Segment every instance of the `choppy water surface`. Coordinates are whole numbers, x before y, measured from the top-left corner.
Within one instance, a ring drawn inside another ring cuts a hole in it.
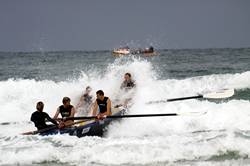
[[[123,57],[119,58],[113,57],[109,51],[84,52],[76,51],[70,52],[12,53],[0,53],[0,101],[1,105],[0,116],[0,165],[125,165],[250,165],[249,155],[250,137],[250,56],[250,49],[206,49],[204,50],[161,50],[159,56],[151,57]],[[134,104],[129,110],[129,114],[168,113],[205,112],[205,114],[196,114],[168,117],[141,118],[123,119],[110,125],[109,129],[104,138],[94,137],[79,138],[66,135],[44,136],[24,136],[19,133],[36,129],[29,120],[31,114],[35,109],[36,102],[42,100],[45,104],[45,111],[53,116],[63,97],[68,95],[72,100],[72,104],[76,105],[83,90],[88,85],[92,86],[94,92],[99,89],[103,89],[106,95],[113,100],[122,96],[119,90],[125,72],[130,72],[137,83],[137,89],[133,100]],[[232,88],[236,89],[234,97],[224,100],[192,100],[155,104],[145,104],[149,101],[196,95],[198,93],[205,93],[218,90],[224,88]]]

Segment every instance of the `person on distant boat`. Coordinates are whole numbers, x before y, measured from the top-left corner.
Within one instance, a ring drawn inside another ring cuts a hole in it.
[[[132,80],[131,75],[130,73],[125,73],[124,77],[124,81],[122,83],[120,87],[120,89],[124,89],[123,90],[127,91],[135,87],[136,85],[134,80]]]
[[[154,51],[154,49],[151,45],[149,48],[149,52],[153,53]]]
[[[74,117],[75,112],[75,108],[70,104],[70,100],[71,101],[69,97],[64,97],[62,101],[63,105],[59,106],[55,114],[53,119],[57,119],[59,114],[61,114],[61,117],[64,119],[68,118],[69,117]],[[70,124],[74,123],[73,122],[73,120],[68,120],[66,121],[64,120],[59,123],[61,124],[59,125],[64,126]]]
[[[96,96],[97,98],[94,104],[93,112],[93,116],[97,115],[97,119],[102,119],[106,117],[104,116],[108,116],[112,114],[111,111],[111,101],[108,97],[104,96],[104,92],[102,90],[98,90],[96,93]]]
[[[93,104],[93,96],[89,93],[91,93],[92,89],[90,86],[87,86],[84,93],[83,94],[80,98],[80,100],[76,107],[77,112],[78,116],[88,115],[88,114],[90,111]]]
[[[145,53],[153,53],[154,51],[154,49],[151,45],[150,47],[145,49],[144,52]]]
[[[34,122],[35,126],[39,130],[54,126],[55,125],[58,126],[58,123],[53,119],[45,112],[43,112],[44,104],[43,102],[39,101],[36,106],[37,111],[33,112],[31,116],[31,121]],[[54,125],[47,125],[45,121],[47,120],[53,123]]]

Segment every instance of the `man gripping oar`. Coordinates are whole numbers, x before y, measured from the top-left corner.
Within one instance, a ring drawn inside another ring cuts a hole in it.
[[[56,120],[51,118],[46,112],[43,112],[44,104],[43,102],[39,101],[36,106],[37,111],[33,112],[31,116],[31,121],[34,122],[35,126],[37,127],[37,131],[34,131],[22,133],[24,135],[32,135],[34,134],[46,132],[50,130],[57,129],[62,129],[62,128],[71,126],[75,124],[81,123],[84,121],[77,122],[69,121],[68,120],[66,124],[64,121],[60,121],[59,125]],[[63,101],[63,103],[67,105],[68,107],[70,104],[70,99],[66,97],[65,97]],[[55,125],[48,125],[47,126],[46,121],[52,122]],[[67,106],[66,108],[68,108]],[[71,117],[70,115],[69,117]]]
[[[39,130],[54,126],[55,125],[48,125],[46,124],[46,120],[50,121],[51,122],[57,126],[58,126],[58,122],[57,124],[56,120],[52,119],[46,112],[43,112],[44,104],[43,102],[39,101],[36,106],[37,111],[33,112],[31,116],[31,121],[34,122],[35,126]]]
[[[73,105],[70,104],[70,100],[71,101],[69,97],[64,97],[62,101],[63,105],[59,106],[53,118],[53,119],[57,119],[59,115],[60,114],[62,118],[62,122],[61,120],[60,125],[64,126],[70,124],[74,122],[71,120],[67,120],[66,122],[65,118],[72,117],[74,117],[75,113],[75,109]]]
[[[111,115],[112,114],[111,109],[111,99],[110,101],[109,97],[104,96],[104,92],[102,90],[98,90],[96,93],[96,96],[97,98],[94,104],[93,115],[97,117],[97,119],[103,119],[107,116]]]

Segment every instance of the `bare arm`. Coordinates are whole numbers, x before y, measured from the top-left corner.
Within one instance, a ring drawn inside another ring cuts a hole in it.
[[[107,114],[108,116],[112,114],[111,111],[111,101],[112,100],[108,99],[107,104]]]
[[[57,119],[60,112],[59,110],[59,106],[58,108],[53,118],[53,119]]]
[[[46,117],[48,121],[52,122],[53,124],[57,125],[59,124],[55,121],[57,120],[52,119],[46,112]]]
[[[80,98],[79,103],[77,104],[75,109],[77,110],[83,103],[84,101],[84,97],[83,94]]]
[[[98,105],[96,101],[95,101],[92,115],[95,116],[97,113]]]
[[[120,89],[124,89],[126,86],[124,80],[120,86]]]
[[[76,112],[74,107],[72,107],[70,117],[74,117],[75,113]]]

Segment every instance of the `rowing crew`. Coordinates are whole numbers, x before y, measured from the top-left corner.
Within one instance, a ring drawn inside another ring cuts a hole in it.
[[[63,105],[59,106],[53,118],[52,118],[45,112],[43,112],[44,104],[42,101],[39,101],[36,106],[37,111],[33,112],[31,116],[31,121],[34,122],[35,126],[39,130],[52,126],[46,124],[46,120],[50,121],[51,122],[59,128],[63,128],[66,126],[68,126],[73,123],[73,120],[67,120],[67,118],[72,117],[74,117],[76,110],[73,105],[70,104],[70,100],[71,101],[69,97],[64,97],[62,101]],[[97,119],[103,119],[107,116],[112,115],[111,108],[111,101],[109,97],[105,96],[103,91],[99,89],[96,93],[96,99],[94,103],[92,114],[92,115],[97,117]],[[90,94],[91,89],[88,85],[85,92],[83,95],[80,99],[80,101],[76,107],[78,110],[83,105],[87,106],[87,110],[89,110],[92,104],[92,98],[93,98]],[[124,76],[124,80],[120,87],[120,88],[125,90],[126,92],[134,87],[135,87],[135,81],[131,79],[131,74],[127,72]],[[132,99],[125,99],[125,100],[124,104],[127,105],[128,101]],[[58,115],[61,115],[62,119],[58,120]]]

